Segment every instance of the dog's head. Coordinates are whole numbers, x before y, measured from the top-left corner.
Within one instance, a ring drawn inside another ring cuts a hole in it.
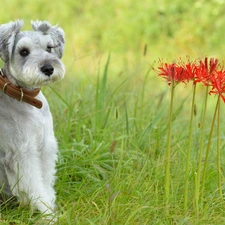
[[[33,31],[21,31],[23,24],[23,20],[19,20],[5,24],[0,25],[0,56],[5,64],[4,69],[6,72],[6,76],[11,77],[17,85],[27,88],[36,88],[64,78],[65,68],[61,60],[63,54],[65,39],[63,30],[57,26],[53,26],[45,21],[31,21]]]

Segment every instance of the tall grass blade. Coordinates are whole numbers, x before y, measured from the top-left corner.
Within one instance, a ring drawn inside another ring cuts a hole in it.
[[[107,79],[109,63],[110,63],[110,55],[109,55],[105,66],[103,76],[100,84],[99,76],[98,78],[96,92],[96,109],[95,124],[95,128],[98,129],[102,129],[103,124],[106,124],[106,121],[103,120],[107,120],[108,117],[105,118],[104,116],[105,114],[106,98],[106,97]]]
[[[163,107],[154,118],[147,126],[142,133],[138,141],[138,145],[140,149],[142,149],[146,146],[146,142],[149,137],[149,134],[150,136],[152,130],[157,124],[162,117],[163,114],[165,110],[165,107]]]
[[[126,125],[126,133],[128,136],[129,138],[129,119],[127,107],[126,100],[124,100],[125,109],[125,113]]]

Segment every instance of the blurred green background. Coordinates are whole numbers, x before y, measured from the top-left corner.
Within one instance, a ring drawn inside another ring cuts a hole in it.
[[[184,1],[180,0],[144,0],[140,1],[132,0],[88,0],[84,1],[68,0],[61,1],[61,0],[48,1],[40,0],[33,1],[25,0],[5,0],[0,8],[0,23],[3,23],[20,18],[25,20],[24,29],[30,29],[29,21],[38,19],[42,20],[46,20],[53,24],[58,24],[65,30],[66,36],[66,47],[64,59],[67,69],[67,75],[74,76],[86,75],[87,76],[95,74],[100,62],[104,61],[110,52],[111,56],[111,69],[115,75],[125,71],[131,72],[143,66],[148,66],[159,58],[163,58],[171,60],[188,55],[193,58],[203,57],[206,56],[223,58],[225,49],[224,40],[225,17],[224,12],[225,2],[222,0],[195,0],[197,1],[188,0]]]

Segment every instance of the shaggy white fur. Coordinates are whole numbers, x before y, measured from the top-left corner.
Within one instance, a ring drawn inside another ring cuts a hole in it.
[[[0,122],[1,126],[0,133],[0,186],[6,196],[17,196],[21,202],[30,204],[41,212],[47,214],[52,214],[55,209],[55,192],[53,187],[55,179],[55,163],[57,159],[57,142],[54,135],[52,119],[47,100],[40,91],[36,98],[42,101],[43,105],[41,109],[35,107],[26,103],[10,97],[4,93],[0,91]],[[63,64],[60,60],[63,54],[64,46],[64,33],[62,29],[57,26],[53,26],[45,21],[40,21],[32,22],[33,31],[20,31],[23,25],[23,21],[18,20],[0,26],[0,56],[4,63],[3,73],[12,84],[30,90],[43,86],[62,79],[64,77],[65,69]]]

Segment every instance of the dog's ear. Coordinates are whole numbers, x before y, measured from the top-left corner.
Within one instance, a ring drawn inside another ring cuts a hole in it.
[[[20,31],[23,25],[23,21],[22,20],[18,20],[14,22],[8,22],[10,23],[0,25],[0,56],[3,61],[6,62],[11,58],[11,55],[13,50],[15,38],[16,36]]]
[[[62,58],[64,49],[65,40],[65,36],[64,32],[61,28],[56,25],[57,26],[52,26],[51,24],[46,21],[40,21],[36,20],[38,21],[31,21],[32,26],[35,31],[37,31],[41,32],[45,35],[51,35],[53,42],[56,47],[54,48],[55,52],[59,58]]]

